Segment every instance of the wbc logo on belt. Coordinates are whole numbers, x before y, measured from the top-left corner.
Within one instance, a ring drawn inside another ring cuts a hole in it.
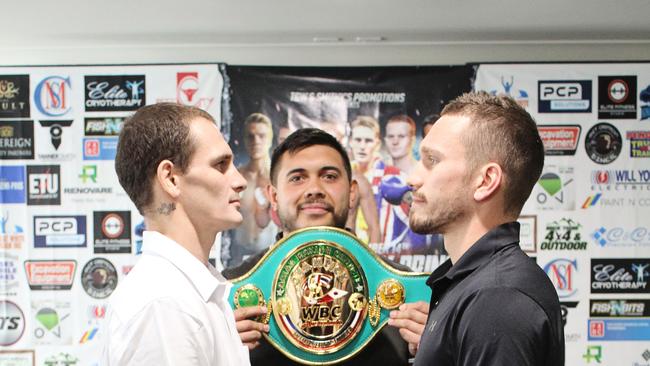
[[[327,354],[335,352],[350,342],[360,331],[367,315],[368,289],[365,276],[361,267],[351,254],[341,246],[332,243],[318,242],[311,242],[297,248],[289,254],[282,263],[273,283],[274,317],[281,331],[290,342],[297,346],[317,354]]]

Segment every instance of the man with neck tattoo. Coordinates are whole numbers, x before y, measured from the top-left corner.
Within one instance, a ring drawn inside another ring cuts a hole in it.
[[[238,226],[242,221],[239,194],[246,188],[246,181],[234,166],[232,152],[211,116],[201,109],[169,103],[162,103],[141,108],[125,122],[119,138],[115,166],[119,182],[144,218],[147,230],[143,234],[142,257],[109,299],[109,315],[103,365],[249,365],[248,351],[238,336],[233,312],[228,302],[231,284],[222,277],[207,260],[217,233]]]
[[[293,133],[273,151],[270,169],[270,184],[267,189],[272,208],[279,216],[282,231],[277,239],[298,229],[316,226],[330,226],[345,228],[350,205],[358,193],[357,183],[352,179],[352,171],[349,159],[344,149],[335,138],[323,130],[311,128],[304,128]],[[420,302],[403,305],[399,324],[384,327],[360,353],[338,365],[407,365],[409,356],[409,340],[403,341],[399,335],[406,337],[409,332],[421,333],[427,316],[428,304]],[[260,307],[239,308],[235,312],[243,341],[251,347],[251,365],[298,365],[273,347],[262,337],[262,324],[250,319],[260,315]],[[250,270],[263,256],[267,250],[263,250],[245,260],[240,266],[223,270],[224,276],[228,278],[240,277]],[[406,267],[390,262],[388,264],[401,270],[410,270]]]

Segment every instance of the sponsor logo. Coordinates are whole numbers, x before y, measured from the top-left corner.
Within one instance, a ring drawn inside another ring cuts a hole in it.
[[[6,204],[15,203],[26,203],[25,173],[25,166],[0,166],[0,203]]]
[[[591,293],[650,293],[650,287],[647,282],[650,277],[650,258],[636,258],[632,259],[591,259]]]
[[[590,302],[590,317],[650,317],[650,300],[646,299],[617,299],[619,300],[604,299],[592,300]]]
[[[538,109],[539,113],[591,113],[592,84],[591,80],[561,80],[559,81],[538,81],[539,96]]]
[[[93,117],[91,118],[85,118],[84,123],[85,124],[84,131],[85,136],[118,136],[122,128],[125,118],[119,117]]]
[[[131,253],[131,211],[100,211],[93,213],[94,217],[94,253]]]
[[[19,260],[17,256],[14,256],[4,251],[0,256],[0,296],[13,296],[17,295],[17,289],[19,286],[18,272],[19,264]]]
[[[45,301],[47,302],[32,303],[32,311],[34,315],[33,328],[33,332],[35,343],[41,345],[62,345],[71,343],[72,339],[71,327],[70,323],[71,307],[70,303],[58,301]]]
[[[86,247],[86,216],[34,216],[34,248],[75,247]]]
[[[535,253],[537,250],[537,216],[533,215],[523,215],[518,218],[518,221],[520,225],[520,247],[524,252],[531,253]]]
[[[84,332],[79,341],[79,344],[84,344],[95,339],[96,334],[98,333],[99,329],[98,327],[93,327],[88,330]]]
[[[41,166],[27,166],[27,174],[28,190],[27,205],[60,205],[61,200],[60,191],[60,166],[56,165],[43,165]]]
[[[18,342],[24,334],[26,321],[24,314],[18,305],[8,300],[0,300],[0,346],[10,346]]]
[[[574,301],[570,302],[560,302],[561,315],[563,324],[565,327],[566,325],[569,312],[569,309],[575,309],[579,303],[578,301]]]
[[[575,286],[574,279],[578,272],[577,259],[571,260],[564,258],[559,258],[551,261],[544,266],[543,269],[549,277],[556,289],[559,298],[567,298],[576,294],[578,290]]]
[[[64,115],[71,111],[70,102],[70,95],[71,81],[70,77],[54,76],[49,76],[41,81],[36,87],[34,94],[34,103],[38,111],[45,116],[54,117],[59,117]]]
[[[636,93],[637,85],[637,76],[599,76],[599,84],[598,101],[599,105],[598,118],[607,119],[637,119]]]
[[[104,111],[132,111],[146,105],[145,84],[145,75],[123,75],[121,76],[85,76],[85,107],[87,112]]]
[[[581,127],[578,125],[539,125],[538,128],[540,136],[543,142],[545,153],[547,155],[575,155],[581,131]]]
[[[639,169],[633,170],[630,169],[626,170],[598,170],[592,171],[591,181],[592,183],[591,189],[601,191],[636,191],[645,190],[650,191],[650,170],[646,169]]]
[[[501,76],[501,83],[502,89],[496,89],[489,91],[493,95],[504,96],[508,96],[514,98],[519,105],[527,109],[529,103],[529,99],[528,92],[522,89],[518,89],[514,88],[514,76],[507,77]]]
[[[575,205],[575,186],[573,176],[573,167],[548,165],[545,168],[539,180],[535,186],[533,192],[537,204],[537,208],[543,210],[573,210]]]
[[[602,247],[614,247],[618,248],[625,247],[637,247],[650,246],[650,230],[646,227],[636,227],[632,229],[620,227],[615,227],[607,228],[602,226],[592,233],[592,238],[596,244]]]
[[[118,139],[113,137],[100,137],[96,138],[83,138],[83,160],[114,160],[116,155]]]
[[[582,206],[583,210],[597,205],[603,207],[650,207],[650,198],[646,197],[635,197],[631,198],[619,197],[610,197],[600,193],[598,193],[587,197]]]
[[[645,89],[640,92],[640,94],[639,98],[641,102],[641,120],[650,119],[650,85],[648,85]]]
[[[157,102],[170,102],[193,106],[206,110],[208,110],[212,105],[215,98],[211,94],[209,90],[206,92],[204,87],[203,94],[201,86],[199,72],[178,72],[176,75],[176,94],[175,98],[161,98],[157,99]]]
[[[144,220],[140,222],[140,223],[136,225],[134,229],[134,233],[136,238],[135,243],[135,254],[138,255],[142,254],[143,237],[143,233],[146,229]]]
[[[622,149],[622,137],[618,130],[612,125],[608,123],[598,123],[591,128],[586,135],[585,144],[586,153],[592,161],[598,164],[608,164],[615,160],[619,155]]]
[[[82,271],[81,278],[82,285],[87,294],[92,297],[98,299],[103,299],[109,296],[115,289],[118,282],[117,271],[111,262],[103,258],[95,258],[87,262]]]
[[[57,366],[61,365],[66,366],[75,366],[79,362],[79,358],[73,355],[63,352],[57,353],[59,354],[48,356],[44,361],[44,366]]]
[[[628,131],[626,136],[629,141],[630,139],[630,157],[635,158],[646,158],[650,157],[650,131]]]
[[[541,250],[587,250],[587,242],[582,239],[581,229],[582,225],[569,218],[562,218],[561,220],[552,222],[546,225],[546,231],[547,233],[541,245]]]
[[[24,241],[24,231],[22,227],[9,221],[10,217],[9,211],[5,211],[3,216],[0,219],[0,248],[5,250],[12,249],[22,249]]]
[[[24,264],[28,282],[31,290],[70,290],[73,283],[76,266],[76,261],[72,260],[27,260]]]
[[[35,366],[35,350],[0,350],[0,365],[11,366]]]
[[[38,158],[42,160],[71,160],[76,157],[74,153],[64,153],[59,151],[59,148],[62,142],[64,127],[69,127],[73,122],[73,120],[38,120],[42,127],[49,128],[50,141],[55,152],[45,153],[39,153]]]
[[[14,117],[25,118],[30,118],[30,103],[29,94],[30,88],[29,75],[0,75],[0,118],[10,118]]]
[[[628,341],[646,341],[650,340],[650,332],[647,331],[650,329],[650,319],[644,318],[639,318],[635,319],[589,319],[588,322],[589,333],[588,340],[595,340]]]
[[[602,347],[599,345],[588,345],[585,354],[582,355],[582,358],[584,358],[586,363],[589,364],[593,361],[598,362],[596,363],[601,363],[602,357]]]
[[[581,207],[582,209],[586,209],[595,206],[599,201],[602,196],[601,192],[596,194],[586,197],[588,198],[586,199]]]
[[[70,187],[64,188],[64,193],[72,195],[88,195],[113,194],[113,187],[106,187],[108,186],[100,187],[96,186],[98,174],[97,171],[97,165],[83,165],[81,168],[81,174],[78,175],[78,177],[84,185],[80,187]]]
[[[34,128],[33,121],[29,120],[30,121],[0,121],[0,159],[6,160],[17,159],[34,159]]]

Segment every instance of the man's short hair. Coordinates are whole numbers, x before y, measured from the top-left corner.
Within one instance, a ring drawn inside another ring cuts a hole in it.
[[[535,122],[528,112],[511,98],[503,96],[493,96],[484,92],[464,93],[448,104],[443,110],[441,115],[452,115],[468,117],[473,128],[464,133],[462,139],[466,149],[466,157],[471,173],[482,164],[492,161],[497,163],[502,167],[505,176],[504,193],[504,213],[519,215],[523,206],[540,176],[544,165],[544,148]]]
[[[360,126],[368,128],[374,131],[376,139],[380,139],[380,127],[378,121],[374,118],[370,116],[359,116],[351,122],[351,132],[355,128]]]
[[[141,214],[152,202],[153,198],[152,179],[155,175],[160,162],[167,159],[173,162],[174,166],[184,173],[189,165],[193,153],[196,147],[190,133],[190,123],[197,118],[203,118],[214,123],[214,118],[208,113],[198,108],[172,103],[159,103],[139,108],[135,114],[126,120],[120,133],[115,161],[115,169],[120,183]]]
[[[416,124],[414,120],[410,117],[407,115],[401,114],[403,115],[396,115],[392,117],[387,121],[386,125],[391,124],[389,123],[399,122],[406,123],[409,125],[410,129],[410,136],[415,136],[416,132]]]
[[[276,185],[280,162],[285,153],[294,154],[299,152],[309,147],[319,145],[331,147],[339,153],[343,161],[345,170],[350,182],[352,178],[352,172],[350,160],[345,150],[335,137],[320,129],[314,128],[302,128],[295,131],[291,134],[279,145],[274,150],[271,159],[270,175],[272,184]]]

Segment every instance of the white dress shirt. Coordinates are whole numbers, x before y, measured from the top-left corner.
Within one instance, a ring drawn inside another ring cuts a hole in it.
[[[228,297],[231,286],[211,265],[207,267],[187,250],[166,236],[154,231],[145,231],[143,235],[143,251],[140,259],[109,299],[108,332],[105,341],[104,363],[111,366],[138,365],[174,365],[237,366],[250,364],[248,350],[242,343],[236,329],[233,312],[228,302]]]

